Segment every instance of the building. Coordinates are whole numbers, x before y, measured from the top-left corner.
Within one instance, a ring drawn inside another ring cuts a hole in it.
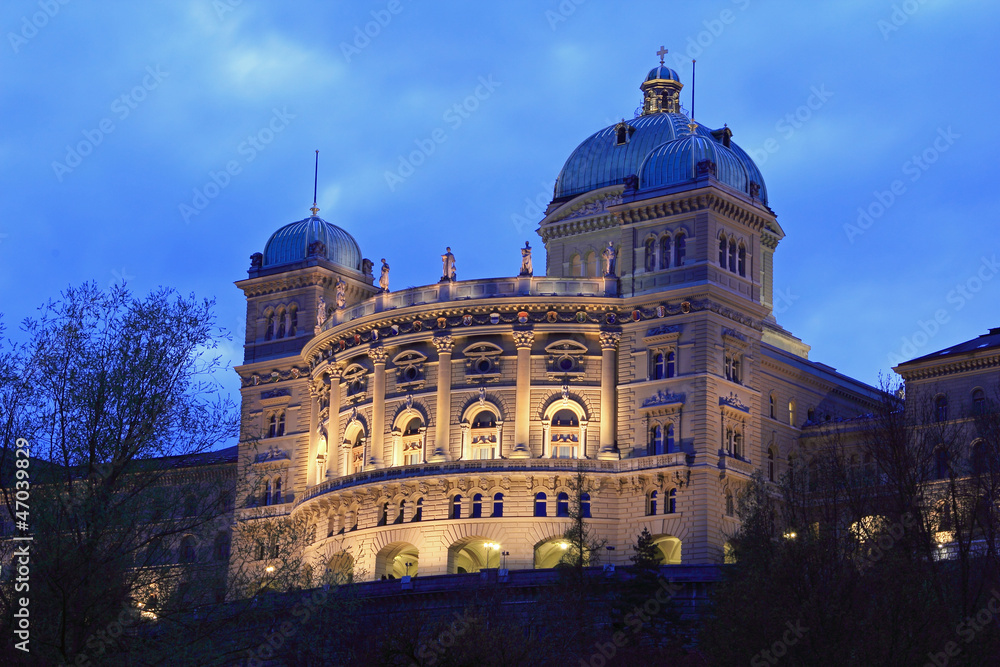
[[[772,305],[774,254],[784,234],[769,203],[763,176],[728,128],[710,129],[681,112],[679,75],[661,63],[641,81],[642,114],[593,133],[567,158],[538,231],[547,253],[543,275],[536,275],[528,243],[517,276],[459,281],[450,248],[442,256],[442,274],[436,282],[398,292],[390,291],[387,264],[376,282],[373,266],[347,231],[319,217],[315,202],[308,218],[280,227],[252,257],[248,276],[236,283],[247,298],[245,361],[240,367],[245,430],[240,443],[239,476],[263,480],[236,517],[302,516],[315,526],[309,556],[320,567],[355,570],[365,578],[469,572],[500,565],[508,569],[551,568],[560,558],[578,471],[583,472],[582,506],[596,532],[615,548],[611,561],[624,563],[643,527],[655,535],[666,563],[705,564],[722,562],[727,535],[735,531],[734,498],[756,469],[775,480],[794,459],[802,424],[866,413],[878,398],[876,390],[808,358],[809,347],[775,322]]]

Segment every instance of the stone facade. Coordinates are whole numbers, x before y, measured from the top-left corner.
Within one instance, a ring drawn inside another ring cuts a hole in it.
[[[248,298],[246,361],[240,368],[245,418],[241,466],[269,450],[268,473],[283,490],[275,512],[306,516],[318,529],[310,551],[317,564],[350,562],[369,577],[451,573],[504,565],[509,569],[552,566],[569,522],[564,515],[566,498],[574,499],[576,473],[582,470],[593,529],[615,549],[610,559],[623,564],[643,527],[656,535],[666,562],[692,564],[721,563],[727,536],[737,528],[733,500],[755,469],[774,476],[782,472],[807,419],[855,416],[870,410],[876,390],[808,359],[808,346],[777,325],[772,312],[772,256],[784,234],[754,181],[741,193],[710,163],[681,184],[643,190],[632,180],[554,198],[537,230],[546,249],[546,275],[461,281],[445,274],[439,282],[394,293],[374,286],[369,263],[350,267],[316,254],[279,266],[252,265],[249,277],[236,283]],[[298,322],[279,331],[274,313],[295,310]],[[275,501],[262,497],[247,499],[252,506]],[[348,286],[338,306],[337,283]],[[728,150],[730,133],[718,135]]]

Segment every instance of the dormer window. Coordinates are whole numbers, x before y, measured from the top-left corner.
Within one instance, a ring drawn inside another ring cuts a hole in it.
[[[621,146],[627,144],[631,136],[635,131],[635,129],[623,120],[615,126],[615,130],[616,146]]]

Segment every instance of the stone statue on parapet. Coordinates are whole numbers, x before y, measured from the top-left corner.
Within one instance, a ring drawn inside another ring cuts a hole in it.
[[[379,286],[383,292],[389,292],[389,274],[390,268],[383,257],[380,262],[382,262],[381,273],[379,280]]]
[[[443,273],[441,281],[456,281],[456,269],[455,258],[451,251],[450,247],[446,247],[446,253],[442,254],[441,257],[443,265]]]
[[[525,247],[521,249],[522,261],[520,275],[525,276],[529,276],[533,275],[532,250],[528,241],[525,242]]]

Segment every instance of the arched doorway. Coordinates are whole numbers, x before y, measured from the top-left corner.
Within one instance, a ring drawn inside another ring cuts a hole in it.
[[[448,556],[448,573],[473,573],[485,568],[496,568],[500,567],[501,549],[500,544],[493,540],[480,536],[471,536],[455,542],[449,547]]]
[[[418,549],[413,545],[407,542],[394,542],[387,545],[380,550],[376,557],[375,578],[384,576],[398,579],[407,574],[412,577],[418,575],[419,554]]]

